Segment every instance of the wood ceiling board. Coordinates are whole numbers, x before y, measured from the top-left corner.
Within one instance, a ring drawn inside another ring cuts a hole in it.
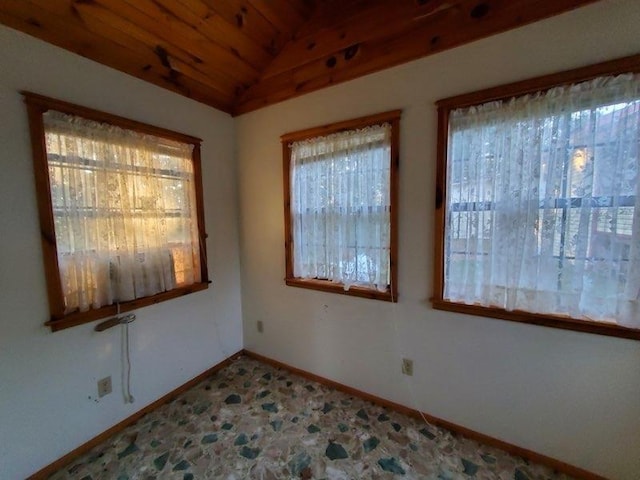
[[[286,41],[285,36],[280,33],[256,8],[243,0],[197,0],[201,3],[205,4],[211,11],[219,15],[230,24],[235,26],[240,31],[257,41],[271,54],[276,55],[281,49]]]
[[[285,35],[289,40],[297,30],[310,16],[311,10],[305,12],[295,6],[295,2],[291,2],[287,0],[249,0],[249,3],[268,21],[280,32]]]
[[[306,19],[310,18],[316,9],[318,5],[326,1],[327,0],[286,0],[302,17]]]
[[[52,2],[45,0],[23,0],[34,11],[40,9],[62,20],[64,25],[75,25],[104,40],[108,44],[115,43],[136,53],[149,61],[153,58],[154,64],[160,64],[165,70],[170,79],[175,79],[177,75],[194,80],[226,97],[232,97],[237,92],[239,83],[216,70],[199,63],[188,53],[177,49],[157,38],[147,32],[136,27],[132,33],[128,30],[131,24],[125,22],[119,17],[115,17],[102,7],[98,8],[94,7],[88,9],[78,5],[68,6],[63,2]],[[61,34],[68,34],[63,29]]]
[[[303,35],[299,32],[294,39],[286,44],[282,51],[264,71],[261,78],[265,79],[309,62],[326,56],[369,40],[380,37],[382,31],[385,37],[393,37],[414,28],[414,23],[428,16],[438,15],[442,16],[444,10],[454,8],[461,0],[434,0],[421,5],[412,0],[400,0],[392,4],[387,0],[377,0],[371,2],[370,6],[363,10],[358,9],[347,12],[339,19],[311,33]]]
[[[233,75],[236,80],[249,83],[257,78],[258,70],[243,61],[239,58],[218,45],[211,42],[192,42],[182,36],[184,32],[172,36],[153,19],[135,9],[123,4],[123,11],[119,12],[117,6],[111,5],[119,2],[112,0],[94,0],[90,2],[67,0],[71,4],[73,9],[90,18],[101,21],[105,24],[110,25],[127,35],[147,45],[151,50],[156,51],[158,47],[164,49],[171,57],[179,59],[193,68],[208,74],[215,74],[222,71]],[[62,3],[48,0],[38,0],[38,3]]]
[[[162,65],[157,57],[151,52],[144,56],[113,42],[107,41],[76,25],[64,21],[46,11],[35,9],[25,0],[8,0],[0,11],[0,22],[8,26],[85,57],[182,95],[212,106],[226,112],[232,112],[232,103],[228,96],[198,82],[182,76],[171,76],[169,70]],[[10,9],[5,6],[12,4]]]
[[[373,7],[382,3],[390,4],[392,5],[407,0],[330,0],[318,3],[312,15],[308,21],[304,23],[298,31],[296,37],[304,36],[316,33],[325,28],[330,28],[340,22],[345,18],[355,18],[360,14]]]
[[[234,54],[251,63],[260,70],[270,63],[274,56],[266,46],[249,36],[241,29],[225,20],[222,16],[212,10],[200,0],[150,0],[155,4],[173,14],[177,15],[186,24],[200,32],[203,36],[212,41],[227,47]],[[125,0],[131,3],[136,3],[136,0]]]
[[[244,35],[239,35],[233,27],[216,16],[212,17],[218,21],[213,34],[206,34],[198,28],[198,17],[187,8],[179,8],[179,4],[174,1],[161,0],[96,0],[111,6],[114,13],[122,15],[171,44],[175,45],[187,51],[191,51],[204,62],[208,62],[217,67],[224,64],[219,60],[222,54],[229,64],[229,72],[237,72],[236,66],[241,62],[249,77],[256,77],[273,58],[257,44]],[[207,29],[209,24],[202,24]]]
[[[467,43],[591,3],[598,0],[486,0],[479,4],[477,0],[462,0],[458,7],[445,10],[446,15],[427,16],[416,21],[413,29],[396,36],[378,38],[361,43],[353,56],[346,55],[343,50],[260,81],[244,93],[237,102],[234,114],[245,113],[290,98],[355,78]]]

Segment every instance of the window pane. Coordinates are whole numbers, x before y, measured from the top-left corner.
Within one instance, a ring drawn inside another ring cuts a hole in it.
[[[390,141],[391,127],[386,124],[294,143],[292,147],[291,170],[291,200],[294,253],[294,273],[295,277],[324,279],[344,284],[346,288],[353,284],[384,290],[390,283],[389,255],[390,251]]]
[[[631,265],[640,265],[640,228],[639,209],[640,81],[634,74],[597,79],[577,85],[556,88],[544,93],[451,111],[449,133],[445,246],[445,279],[444,298],[452,301],[544,313],[567,315],[577,318],[640,326],[640,275],[632,273]]]
[[[199,239],[195,202],[194,177],[191,154],[192,146],[119,128],[50,110],[44,114],[47,152],[59,266],[67,312],[81,311],[148,296],[200,281]]]

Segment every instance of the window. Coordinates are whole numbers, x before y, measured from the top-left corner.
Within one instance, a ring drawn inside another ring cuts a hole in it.
[[[397,255],[397,189],[399,110],[283,135],[285,217],[286,279],[287,285],[390,301],[396,301]]]
[[[24,93],[28,109],[33,148],[43,248],[51,317],[48,323],[54,331],[108,316],[207,288],[207,278],[199,155],[199,139],[29,93]]]
[[[617,336],[640,338],[640,78],[637,74],[640,57],[635,57],[439,101],[439,143],[436,211],[436,260],[434,308]]]

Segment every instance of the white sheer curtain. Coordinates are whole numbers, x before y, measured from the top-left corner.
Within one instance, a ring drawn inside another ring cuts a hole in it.
[[[46,144],[59,267],[67,313],[78,310],[83,311],[151,295],[200,281],[199,245],[192,157],[193,146],[53,111],[44,114]]]
[[[293,143],[291,149],[291,199],[294,269],[295,277],[324,279],[343,284],[346,290],[352,285],[363,286],[385,291],[390,282],[390,154],[391,128],[388,123]]]
[[[574,318],[618,323],[625,326],[640,327],[640,183],[639,179],[640,111],[640,77],[631,74],[597,79],[503,102],[497,102],[451,111],[447,171],[447,215],[445,239],[445,299],[464,303],[570,316]]]

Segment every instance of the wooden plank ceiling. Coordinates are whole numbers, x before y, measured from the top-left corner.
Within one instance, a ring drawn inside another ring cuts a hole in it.
[[[592,3],[597,0],[0,0],[0,22],[73,52],[232,114],[244,113],[334,84],[387,68]]]

